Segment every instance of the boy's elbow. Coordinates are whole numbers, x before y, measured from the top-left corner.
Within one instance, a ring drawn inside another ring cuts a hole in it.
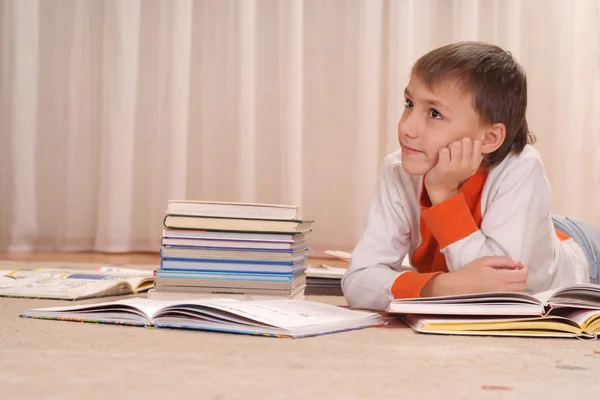
[[[346,301],[348,305],[352,308],[361,308],[365,307],[364,297],[364,290],[362,290],[357,279],[358,278],[356,272],[354,273],[347,273],[342,277],[341,284],[343,294]]]
[[[357,309],[379,310],[383,311],[387,308],[389,301],[386,294],[372,289],[374,288],[366,286],[361,282],[360,275],[361,274],[356,273],[352,274],[346,274],[342,279],[341,286],[344,297],[349,307]]]
[[[359,291],[355,284],[353,284],[353,278],[347,274],[343,276],[341,283],[342,291],[345,299],[348,305],[352,308],[361,308],[360,298],[361,298]]]

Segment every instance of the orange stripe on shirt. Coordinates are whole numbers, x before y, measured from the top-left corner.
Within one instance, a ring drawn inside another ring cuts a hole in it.
[[[419,297],[422,289],[429,280],[440,273],[448,272],[445,258],[440,249],[471,234],[479,229],[482,220],[481,207],[481,194],[488,172],[481,166],[475,174],[462,185],[457,196],[433,206],[423,183],[420,200],[421,210],[420,223],[421,243],[411,256],[411,263],[419,273],[403,273],[396,279],[391,289],[394,298],[406,298]],[[417,279],[415,275],[421,275]]]
[[[556,231],[557,237],[562,241],[564,241],[570,239],[570,236],[569,236],[564,233],[557,230]]]

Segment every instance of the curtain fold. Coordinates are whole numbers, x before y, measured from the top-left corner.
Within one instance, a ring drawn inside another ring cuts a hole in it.
[[[444,44],[461,40],[484,40],[509,49],[526,69],[529,80],[528,118],[553,187],[553,212],[571,215],[600,227],[600,137],[600,0],[329,0],[219,0],[105,0],[101,1],[55,0],[0,0],[0,249],[15,251],[158,251],[164,212],[168,199],[187,199],[302,204],[305,218],[316,220],[309,241],[313,248],[351,250],[360,235],[383,156],[397,149],[396,126],[403,109],[403,90],[412,64],[421,54]]]

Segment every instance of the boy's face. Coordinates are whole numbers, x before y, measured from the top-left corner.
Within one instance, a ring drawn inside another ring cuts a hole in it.
[[[398,124],[398,138],[402,151],[402,165],[406,172],[413,175],[424,175],[437,164],[439,150],[464,137],[480,140],[484,139],[487,128],[481,124],[481,119],[473,105],[471,94],[466,92],[452,80],[442,81],[429,88],[418,79],[412,77],[405,91],[405,109]]]

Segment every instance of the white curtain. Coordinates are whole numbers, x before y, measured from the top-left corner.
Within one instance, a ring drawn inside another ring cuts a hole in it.
[[[301,204],[306,218],[316,220],[310,239],[313,248],[351,250],[360,234],[382,157],[396,149],[396,125],[403,109],[402,93],[411,64],[424,53],[440,45],[459,40],[484,40],[510,49],[528,71],[530,96],[528,115],[554,191],[554,211],[587,220],[600,228],[600,93],[599,2],[595,0],[201,0],[62,0],[0,0],[0,247],[14,251],[156,251],[159,247],[163,214],[168,198]]]

